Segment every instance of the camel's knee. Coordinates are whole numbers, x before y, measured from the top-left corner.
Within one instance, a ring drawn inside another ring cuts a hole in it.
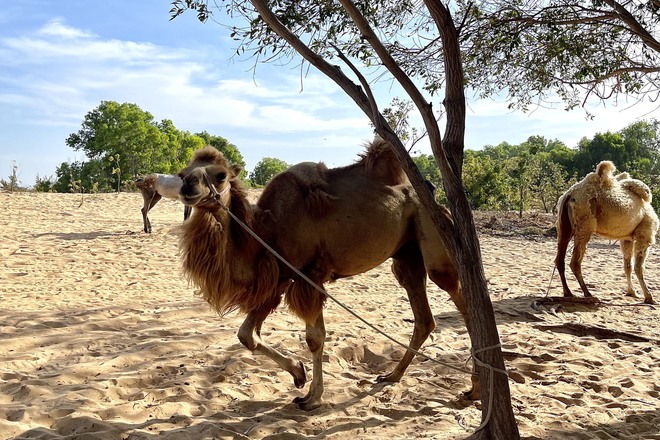
[[[571,270],[573,273],[577,273],[581,271],[581,260],[580,260],[576,258],[572,258],[569,264],[569,266]]]
[[[632,263],[631,259],[624,259],[623,267],[626,274],[630,274],[632,271]]]
[[[306,336],[306,342],[310,351],[313,353],[317,352],[323,349],[325,337],[325,335],[323,334],[316,333],[312,335],[308,334]]]
[[[443,290],[450,293],[453,300],[454,298],[453,292],[459,292],[459,283],[457,271],[451,266],[447,266],[440,268],[435,268],[429,271],[429,277],[433,283]]]
[[[255,331],[254,327],[250,325],[245,325],[245,322],[240,328],[238,334],[237,333],[238,338],[242,345],[243,345],[250,350],[253,351],[258,347],[258,342],[255,336]]]
[[[308,325],[306,332],[306,342],[310,351],[313,353],[315,353],[323,349],[326,335],[325,329],[323,325],[315,325],[317,326]]]

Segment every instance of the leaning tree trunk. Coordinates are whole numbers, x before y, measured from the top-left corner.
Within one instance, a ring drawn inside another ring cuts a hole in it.
[[[434,142],[434,155],[442,166],[443,153],[449,162],[442,170],[443,182],[455,226],[456,258],[459,269],[459,275],[470,324],[469,332],[474,350],[495,346],[499,348],[488,349],[478,354],[478,358],[484,363],[500,370],[505,370],[498,332],[484,272],[479,242],[473,217],[461,179],[464,148],[464,138],[466,106],[464,91],[464,77],[459,42],[459,35],[448,9],[439,0],[424,0],[440,32],[443,45],[446,80],[446,94],[444,102],[447,115],[447,122],[445,136],[441,143],[443,152],[437,151]],[[487,416],[489,398],[493,402],[490,418],[484,429],[475,433],[472,438],[520,439],[520,436],[511,405],[511,395],[507,376],[497,372],[492,374],[487,368],[477,365],[481,384],[482,420]]]
[[[446,99],[447,123],[445,138],[441,138],[439,129],[430,105],[409,78],[394,61],[351,0],[339,0],[360,30],[364,39],[370,43],[386,67],[404,88],[420,111],[429,135],[435,158],[439,165],[454,224],[446,220],[425,184],[424,180],[402,143],[379,112],[368,85],[359,74],[364,90],[357,86],[336,67],[315,53],[284,25],[269,7],[267,0],[251,0],[264,22],[309,62],[339,85],[369,117],[380,135],[394,146],[394,152],[404,169],[457,265],[470,324],[468,330],[475,350],[496,346],[477,355],[484,363],[500,370],[505,370],[493,309],[488,293],[475,225],[461,179],[464,145],[465,115],[464,80],[457,32],[448,10],[437,0],[424,0],[442,35],[447,77]],[[490,395],[494,397],[490,417],[484,428],[474,434],[474,438],[513,440],[520,438],[512,409],[507,375],[495,373],[491,382],[488,368],[477,366],[481,382],[482,420],[487,418]]]

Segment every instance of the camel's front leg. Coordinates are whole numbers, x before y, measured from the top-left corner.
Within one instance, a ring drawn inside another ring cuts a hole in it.
[[[627,283],[627,288],[626,295],[633,297],[638,297],[637,296],[632,284],[632,266],[633,246],[633,242],[630,240],[622,240],[620,243],[620,248],[622,252],[623,256],[623,260],[624,272],[626,277]]]
[[[321,405],[322,395],[324,391],[323,380],[322,362],[324,343],[326,335],[322,310],[312,324],[308,323],[306,327],[306,341],[311,352],[313,363],[313,376],[307,396],[294,399],[294,403],[300,408],[308,411],[316,408]]]
[[[278,366],[287,371],[293,376],[295,387],[302,388],[306,382],[306,375],[304,366],[301,361],[296,361],[290,357],[286,357],[276,350],[263,342],[260,335],[261,325],[272,309],[272,307],[266,306],[249,313],[239,330],[238,337],[241,343],[250,350],[265,355],[275,361]]]
[[[645,282],[644,277],[644,269],[645,261],[648,255],[649,251],[650,243],[637,241],[635,243],[635,273],[637,277],[643,292],[645,298],[644,302],[648,304],[655,304],[651,294]]]

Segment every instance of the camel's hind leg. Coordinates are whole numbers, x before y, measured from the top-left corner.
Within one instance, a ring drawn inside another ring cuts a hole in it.
[[[142,191],[143,200],[144,202],[143,207],[141,210],[143,218],[144,232],[147,233],[151,233],[152,231],[150,221],[148,217],[148,213],[162,197],[160,194],[152,190]]]
[[[656,304],[644,280],[644,269],[645,261],[648,255],[650,247],[650,243],[647,241],[635,240],[634,245],[634,264],[635,272],[643,292],[645,298],[644,302],[648,304]]]
[[[557,254],[555,260],[555,264],[561,280],[563,291],[563,295],[566,297],[573,297],[573,294],[568,286],[565,273],[565,260],[568,247],[570,241],[573,237],[573,230],[568,213],[569,207],[566,201],[564,201],[560,211],[560,217],[557,223]]]
[[[632,264],[633,248],[633,244],[632,240],[622,240],[620,243],[620,248],[622,252],[623,256],[623,260],[624,272],[626,277],[627,283],[627,288],[626,295],[629,296],[635,297],[637,296],[632,284]]]
[[[592,295],[588,289],[582,275],[582,271],[581,267],[582,261],[586,252],[587,244],[591,236],[583,237],[577,234],[576,235],[574,241],[574,246],[573,253],[571,258],[570,267],[576,278],[583,292],[585,297],[592,297]]]
[[[426,271],[423,258],[417,244],[408,244],[393,257],[392,270],[399,283],[407,292],[414,318],[414,330],[409,345],[416,352],[435,328],[435,324],[426,293]],[[377,382],[395,382],[400,380],[415,355],[413,351],[408,350],[391,373],[377,377]]]
[[[294,399],[294,403],[300,408],[304,410],[311,410],[321,406],[321,400],[324,389],[323,382],[323,369],[322,362],[324,343],[326,334],[322,310],[312,324],[307,323],[306,330],[306,339],[309,349],[312,354],[313,368],[313,376],[307,396]]]
[[[293,376],[294,380],[294,385],[298,388],[302,388],[306,382],[306,373],[302,362],[285,356],[267,344],[262,340],[260,335],[262,323],[274,308],[273,304],[267,304],[256,310],[249,312],[238,333],[238,337],[241,343],[247,348],[252,351],[263,354],[271,359],[279,366]]]

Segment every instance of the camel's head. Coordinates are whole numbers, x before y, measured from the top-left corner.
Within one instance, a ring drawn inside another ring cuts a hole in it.
[[[229,164],[227,160],[221,152],[212,146],[207,146],[194,152],[193,156],[188,165],[177,174],[183,179],[195,169],[201,167],[214,164],[223,165],[229,168]]]
[[[186,175],[182,176],[183,184],[179,192],[179,198],[185,205],[200,207],[214,207],[221,203],[227,206],[230,196],[231,180],[236,179],[242,169],[236,165],[230,166],[215,164],[194,168]]]

